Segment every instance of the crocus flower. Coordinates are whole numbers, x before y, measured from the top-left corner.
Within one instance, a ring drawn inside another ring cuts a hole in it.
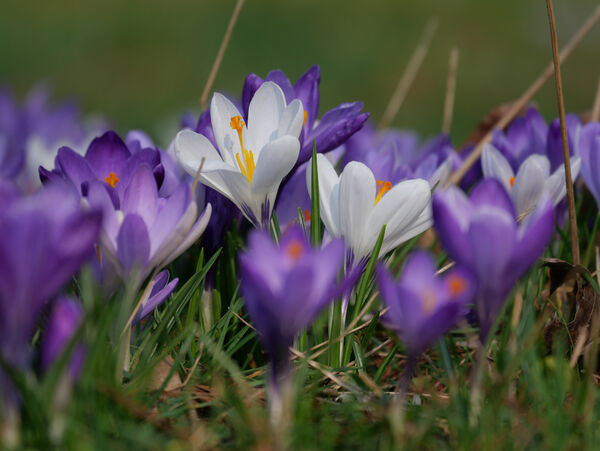
[[[481,161],[484,177],[497,179],[502,185],[512,198],[518,216],[526,215],[533,211],[540,200],[546,196],[550,197],[556,206],[566,195],[566,189],[564,163],[557,167],[554,172],[550,173],[550,160],[546,156],[538,154],[531,154],[522,162],[515,175],[511,166],[504,156],[492,144],[486,144],[483,150]],[[571,160],[571,176],[573,181],[577,178],[581,165],[581,159],[574,156]]]
[[[516,282],[535,262],[542,254],[550,240],[554,229],[554,207],[551,199],[547,198],[540,200],[537,207],[522,223],[518,224],[514,206],[502,185],[496,179],[487,179],[477,184],[468,198],[460,188],[452,187],[435,193],[433,197],[433,209],[434,225],[443,246],[451,259],[468,269],[477,280],[476,309],[482,342],[486,340],[496,315]]]
[[[343,237],[349,250],[350,260],[357,264],[371,253],[384,224],[386,229],[380,254],[386,253],[430,227],[431,223],[430,197],[430,184],[424,179],[406,180],[395,185],[386,180],[377,181],[369,168],[361,162],[349,162],[339,177],[329,161],[322,155],[317,155],[320,208],[321,217],[329,234],[334,237]],[[307,171],[307,186],[310,193],[311,181],[310,165]]]
[[[405,344],[412,358],[416,357],[451,328],[466,311],[466,305],[472,300],[476,288],[474,280],[467,270],[457,266],[443,276],[435,276],[436,268],[430,255],[425,252],[416,252],[409,257],[397,284],[382,264],[377,271],[377,279],[383,302],[389,309],[381,318],[384,325],[397,333]]]
[[[240,255],[241,287],[248,313],[259,334],[261,342],[271,358],[274,379],[285,377],[288,361],[288,348],[300,330],[308,326],[322,309],[331,302],[339,291],[339,286],[336,286],[336,277],[344,262],[344,246],[342,240],[334,240],[321,249],[312,249],[300,226],[294,225],[283,236],[278,246],[273,243],[268,233],[264,231],[255,231],[250,234],[248,250]]]
[[[169,282],[169,272],[166,270],[162,270],[151,282],[151,287],[146,298],[141,300],[139,308],[133,320],[133,325],[139,322],[154,311],[165,299],[167,299],[176,287],[179,279],[176,278]]]
[[[0,211],[0,352],[7,362],[17,368],[26,368],[29,358],[29,343],[42,308],[61,288],[93,253],[93,244],[97,239],[102,217],[98,211],[87,212],[81,211],[78,193],[68,185],[58,183],[50,185],[31,197],[15,197],[4,190],[4,200],[10,200]],[[9,397],[10,393],[5,392],[0,395]]]
[[[41,368],[45,371],[58,359],[74,336],[82,322],[84,314],[82,306],[80,302],[71,298],[63,297],[55,301],[52,307],[49,319],[45,331],[42,343],[41,356]],[[71,380],[77,379],[79,373],[83,364],[85,353],[85,348],[81,345],[75,345],[70,360],[68,367]]]
[[[578,142],[577,152],[581,158],[582,162],[581,173],[586,185],[595,198],[598,205],[600,205],[600,123],[596,122],[591,122],[582,127],[579,137]]]
[[[448,135],[442,134],[431,139],[421,145],[415,133],[411,132],[391,129],[378,134],[372,125],[367,123],[363,128],[352,136],[344,145],[345,151],[342,161],[343,166],[352,161],[362,162],[372,170],[377,180],[387,180],[394,184],[406,179],[421,178],[429,181],[431,188],[445,183],[454,167],[459,165],[461,159],[452,148]]]
[[[114,131],[109,131],[92,141],[84,156],[79,155],[76,151],[68,147],[62,147],[58,152],[55,162],[56,170],[50,171],[45,168],[40,167],[40,177],[43,183],[57,178],[62,178],[70,181],[80,190],[83,196],[87,195],[88,185],[94,181],[101,181],[109,190],[114,197],[121,197],[136,169],[143,164],[148,165],[152,170],[157,183],[160,187],[164,178],[164,169],[161,163],[160,152],[156,149],[139,148],[136,144],[134,154]]]
[[[115,205],[104,183],[97,180],[90,181],[88,189],[87,201],[91,207],[101,209],[103,213],[101,237],[102,257],[107,256],[116,267],[122,278],[129,279],[134,283],[140,283],[155,269],[163,267],[182,253],[198,239],[204,230],[211,214],[211,204],[207,205],[204,211],[199,215],[197,203],[192,199],[189,185],[183,182],[172,195],[166,198],[159,197],[157,184],[151,167],[145,164],[137,166],[123,192],[122,203]]]
[[[319,91],[320,77],[320,67],[316,64],[300,77],[293,86],[285,74],[280,70],[271,71],[264,80],[255,74],[249,74],[245,80],[242,97],[243,113],[247,117],[251,100],[258,89],[266,82],[276,83],[282,90],[288,103],[296,99],[300,100],[304,109],[304,120],[300,137],[301,148],[296,167],[307,161],[312,154],[313,142],[316,142],[316,149],[318,153],[329,152],[342,144],[360,128],[369,117],[368,113],[361,113],[363,102],[353,102],[343,103],[326,113],[318,120],[318,116],[320,97]]]
[[[304,116],[301,102],[297,99],[287,104],[282,90],[274,83],[266,82],[257,90],[249,106],[247,126],[236,107],[223,95],[216,93],[212,99],[210,116],[218,151],[214,147],[208,138],[189,130],[184,130],[178,133],[175,143],[175,152],[180,163],[189,174],[195,176],[203,158],[205,162],[198,177],[201,182],[216,190],[232,201],[255,226],[268,227],[280,183],[297,161],[300,145],[298,138],[301,131]]]

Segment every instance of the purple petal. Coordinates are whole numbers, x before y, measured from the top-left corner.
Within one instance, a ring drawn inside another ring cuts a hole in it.
[[[149,259],[150,251],[150,242],[147,229],[143,219],[135,213],[127,214],[124,219],[117,237],[117,255],[125,274],[130,274],[133,270],[142,271],[146,263]]]
[[[285,74],[280,70],[274,70],[269,72],[265,78],[265,81],[270,81],[276,83],[282,90],[284,94],[287,105],[296,98],[293,88],[289,80]]]
[[[499,181],[495,179],[486,179],[477,184],[471,193],[469,198],[474,207],[488,206],[490,207],[499,208],[503,210],[513,217],[516,217],[515,209],[511,199]]]
[[[96,174],[84,157],[78,154],[73,150],[67,147],[63,147],[58,150],[55,166],[67,176],[74,184],[79,191],[82,182],[93,180],[97,178]]]
[[[127,147],[120,137],[114,131],[108,131],[101,136],[94,139],[87,150],[85,158],[96,174],[98,178],[104,179],[112,172],[119,176],[121,171],[131,154]]]
[[[318,114],[320,96],[319,92],[320,74],[320,68],[318,65],[314,65],[298,79],[294,86],[295,96],[302,102],[304,110],[307,114],[307,119],[304,125],[308,130],[312,130]]]
[[[466,266],[470,266],[472,258],[470,250],[470,246],[467,238],[467,234],[470,218],[473,213],[473,209],[468,199],[460,189],[452,187],[446,190],[434,192],[432,203],[432,207],[434,223],[435,228],[444,248],[450,257],[457,262]]]
[[[249,104],[255,93],[264,81],[257,74],[251,73],[246,77],[243,88],[242,93],[242,107],[244,116],[247,120],[248,114]]]
[[[154,223],[158,208],[157,202],[158,200],[158,194],[156,182],[152,171],[148,165],[144,164],[138,166],[132,176],[131,180],[124,193],[123,198],[122,210],[124,214],[135,213],[141,216],[147,225]]]

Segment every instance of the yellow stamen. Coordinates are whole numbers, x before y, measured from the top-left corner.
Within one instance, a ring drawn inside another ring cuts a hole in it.
[[[304,111],[303,127],[305,126],[307,119],[308,114],[307,111]]]
[[[377,183],[378,188],[377,191],[377,195],[375,200],[375,204],[377,204],[381,199],[385,193],[389,191],[392,187],[392,186],[391,182],[387,181],[383,182],[378,180]]]
[[[463,278],[452,273],[447,279],[447,285],[451,295],[453,298],[458,296],[462,294],[466,291],[467,287],[467,281]]]
[[[510,187],[512,188],[515,182],[515,178],[514,176],[509,179]]]
[[[290,258],[295,261],[299,259],[304,251],[304,247],[301,242],[297,240],[293,240],[287,247],[286,250]]]
[[[311,220],[311,212],[305,209],[303,213],[304,216],[304,220],[307,222]]]
[[[253,175],[255,168],[254,158],[251,150],[247,150],[244,146],[243,139],[243,128],[245,124],[240,115],[232,116],[230,123],[231,128],[237,131],[240,143],[242,155],[240,159],[240,153],[236,153],[236,160],[242,174],[247,178],[250,183],[252,183]]]
[[[116,174],[117,173],[111,172],[110,171],[107,177],[105,177],[104,181],[108,184],[109,184],[113,189],[118,182],[119,182],[119,179]]]
[[[101,265],[102,262],[101,259],[101,255],[100,248],[97,244],[95,247],[96,249],[96,253],[98,261]]]

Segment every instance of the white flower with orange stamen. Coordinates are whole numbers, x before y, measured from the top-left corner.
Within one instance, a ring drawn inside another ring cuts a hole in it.
[[[339,177],[331,163],[323,155],[317,154],[319,185],[320,215],[330,236],[343,237],[355,263],[367,257],[372,252],[384,223],[386,228],[380,255],[384,254],[429,228],[432,222],[430,205],[431,191],[429,183],[422,179],[405,180],[393,186],[389,181],[376,181],[371,170],[362,163],[354,161],[347,164]],[[311,167],[310,162],[307,169],[307,185],[311,192]]]
[[[485,144],[481,159],[482,170],[485,178],[494,178],[499,180],[511,197],[518,216],[525,216],[534,210],[541,199],[548,195],[556,205],[565,197],[566,193],[565,173],[564,164],[559,166],[551,175],[550,170],[550,161],[545,155],[535,154],[528,156],[519,167],[516,175],[507,159],[492,144]],[[571,174],[573,181],[577,178],[581,164],[580,157],[571,157]]]
[[[280,183],[293,167],[297,160],[300,148],[299,138],[305,116],[301,102],[296,99],[287,104],[281,88],[275,83],[265,82],[256,92],[250,103],[248,113],[248,124],[246,124],[236,107],[223,95],[215,93],[212,100],[210,112],[212,125],[218,152],[206,137],[189,130],[179,132],[175,141],[175,151],[178,161],[189,174],[195,176],[203,159],[205,160],[199,178],[200,182],[216,190],[234,202],[247,218],[256,226],[266,227],[269,223]]]

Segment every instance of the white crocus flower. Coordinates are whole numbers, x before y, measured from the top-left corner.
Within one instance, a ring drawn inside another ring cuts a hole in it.
[[[556,206],[566,195],[566,189],[564,163],[551,174],[550,169],[550,161],[546,156],[538,154],[531,155],[523,161],[515,175],[509,163],[499,150],[490,144],[486,144],[482,154],[482,169],[485,178],[495,178],[501,182],[506,190],[511,196],[516,209],[519,216],[525,216],[535,209],[540,200],[547,194],[552,200]],[[572,157],[571,162],[571,174],[573,181],[577,178],[581,164],[580,157]]]
[[[431,189],[428,181],[421,179],[404,180],[393,187],[390,182],[376,181],[371,170],[362,163],[353,161],[347,164],[339,177],[332,165],[325,156],[318,154],[317,158],[319,185],[320,215],[330,236],[344,238],[347,246],[351,250],[354,264],[365,258],[372,252],[384,223],[386,230],[380,253],[382,255],[424,231],[431,226]],[[311,188],[311,162],[307,169],[307,185],[310,194]]]
[[[268,226],[280,183],[293,167],[297,160],[300,148],[299,138],[305,117],[302,103],[296,98],[287,106],[284,95],[279,86],[271,82],[264,82],[256,92],[249,105],[247,126],[236,107],[223,95],[215,93],[212,99],[210,111],[211,121],[218,152],[206,137],[189,130],[180,131],[175,140],[175,153],[179,162],[188,173],[195,176],[204,157],[205,160],[199,178],[202,183],[216,190],[231,200],[255,226]]]

